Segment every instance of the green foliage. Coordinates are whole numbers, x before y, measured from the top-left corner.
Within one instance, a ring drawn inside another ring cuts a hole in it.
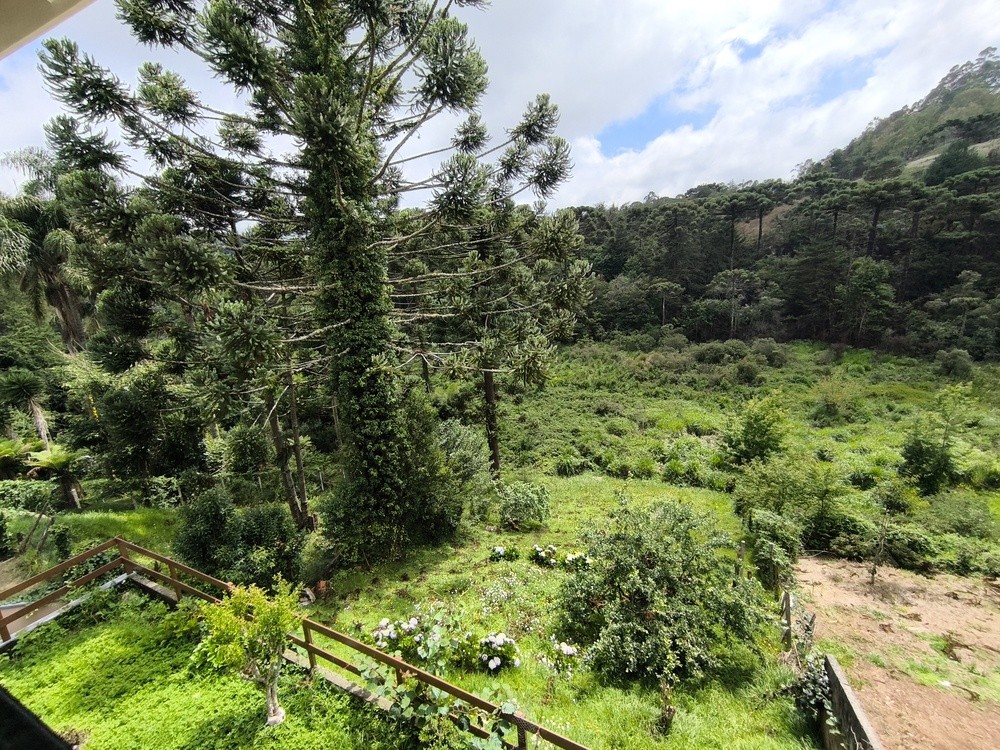
[[[400,453],[397,467],[398,479],[404,482],[408,492],[405,503],[394,507],[365,504],[359,506],[353,498],[354,487],[350,482],[341,482],[320,507],[324,520],[324,530],[334,548],[337,565],[348,565],[361,561],[373,562],[395,557],[408,546],[440,543],[453,537],[460,524],[467,491],[471,500],[484,488],[483,460],[475,455],[481,445],[453,425],[440,431],[435,413],[422,389],[414,387],[407,391],[398,420],[406,438],[396,443]],[[444,450],[456,448],[456,454],[449,457]],[[457,465],[465,458],[465,465]]]
[[[511,484],[497,483],[497,492],[499,499],[499,515],[501,524],[512,530],[521,530],[542,525],[548,519],[550,511],[550,494],[546,488],[526,482],[516,482]]]
[[[873,500],[889,514],[897,516],[905,516],[912,515],[920,505],[920,498],[916,488],[913,483],[901,477],[892,477],[876,486],[872,494]]]
[[[968,379],[972,372],[972,359],[968,352],[963,349],[954,348],[947,350],[940,350],[936,353],[935,358],[938,373],[943,376],[958,379]]]
[[[9,532],[7,519],[4,511],[0,508],[0,560],[5,560],[13,554],[16,548]]]
[[[922,495],[934,495],[956,478],[956,469],[950,445],[935,435],[929,421],[917,421],[908,433],[902,448],[902,463],[899,473],[914,480]]]
[[[951,177],[983,167],[986,163],[984,158],[970,149],[968,142],[956,141],[948,145],[945,149],[927,168],[923,176],[924,182],[928,185],[939,185]]]
[[[289,584],[279,583],[272,597],[256,586],[236,587],[221,602],[203,605],[201,613],[205,636],[197,647],[195,655],[215,667],[228,669],[240,674],[265,692],[267,703],[267,724],[277,724],[283,722],[285,713],[278,703],[277,688],[289,632],[300,617],[297,612],[297,597]]]
[[[726,479],[719,469],[720,457],[703,439],[694,436],[682,435],[668,440],[664,447],[662,459],[663,467],[662,477],[664,481],[679,485],[720,489],[725,487]]]
[[[239,583],[271,588],[276,578],[297,579],[300,574],[302,539],[285,505],[271,504],[236,509],[227,494],[218,488],[203,493],[181,510],[181,526],[174,542],[174,551],[187,563],[210,574]]]
[[[273,449],[268,440],[264,430],[252,425],[239,424],[228,431],[225,436],[224,459],[224,468],[228,473],[251,475],[258,473],[269,461],[273,455]]]
[[[777,397],[773,396],[752,398],[740,407],[739,416],[734,416],[722,434],[722,444],[728,459],[735,465],[742,465],[755,460],[763,460],[775,453],[780,451],[785,438],[784,413],[778,404]]]
[[[495,546],[490,552],[489,560],[492,562],[498,562],[505,561],[512,562],[520,558],[520,553],[516,547],[510,546]]]
[[[172,614],[154,606],[120,612],[102,624],[66,629],[55,623],[39,629],[18,644],[17,658],[0,662],[0,678],[6,688],[57,731],[73,729],[87,736],[87,745],[113,750],[152,748],[167,750],[320,750],[331,747],[346,750],[404,750],[407,740],[379,713],[362,711],[348,694],[321,681],[309,684],[300,673],[288,668],[282,676],[280,690],[289,715],[283,726],[267,729],[262,726],[259,700],[252,685],[236,676],[192,667],[190,656],[192,648],[188,604]],[[180,630],[165,624],[175,616],[185,621]]]
[[[57,524],[52,527],[50,532],[55,550],[57,555],[60,560],[64,560],[70,557],[71,553],[72,535],[71,529],[67,526],[63,524]]]
[[[769,590],[776,590],[789,584],[793,578],[793,566],[802,550],[802,529],[800,525],[785,516],[762,509],[757,509],[752,512],[749,527],[754,535],[754,559],[762,582]]]
[[[794,697],[797,708],[815,724],[818,724],[823,716],[833,717],[829,679],[825,668],[824,659],[819,655],[810,655],[807,659],[795,682],[791,686],[791,691]]]
[[[528,556],[529,561],[543,568],[554,568],[559,566],[558,550],[555,546],[550,544],[543,546],[535,544]]]
[[[661,502],[644,513],[623,502],[604,527],[587,533],[586,540],[593,567],[571,574],[560,595],[561,629],[574,640],[588,645],[588,659],[595,670],[613,680],[647,680],[696,675],[720,665],[719,648],[740,640],[753,647],[767,619],[762,591],[756,582],[733,575],[732,564],[719,554],[731,544],[703,518],[682,502]]]
[[[932,497],[918,517],[924,527],[943,534],[952,534],[985,540],[996,540],[998,535],[998,523],[987,504],[982,498],[968,492],[959,490],[953,490]]]
[[[0,507],[29,510],[37,512],[51,506],[55,487],[52,483],[42,481],[22,480],[0,480]]]
[[[181,525],[173,545],[176,554],[191,566],[208,573],[217,573],[228,567],[239,544],[239,533],[236,523],[236,510],[228,496],[222,490],[214,489],[202,494],[181,510]]]

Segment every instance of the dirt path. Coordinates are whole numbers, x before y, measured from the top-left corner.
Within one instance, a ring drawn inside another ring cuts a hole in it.
[[[817,614],[816,635],[821,647],[840,657],[849,676],[887,750],[995,750],[1000,747],[1000,587],[994,582],[944,575],[929,578],[889,568],[881,569],[872,587],[864,565],[842,561],[807,558],[797,565],[799,602]]]

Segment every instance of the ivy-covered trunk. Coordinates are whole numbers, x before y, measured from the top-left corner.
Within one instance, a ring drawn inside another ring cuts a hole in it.
[[[319,288],[318,317],[330,330],[328,344],[332,359],[333,383],[344,440],[346,479],[340,486],[341,506],[350,509],[349,521],[357,555],[368,560],[398,555],[406,539],[403,522],[406,493],[403,464],[403,434],[399,412],[399,398],[394,363],[387,251],[378,241],[377,174],[380,153],[370,128],[369,74],[347,55],[345,33],[336,11],[328,7],[300,15],[296,43],[296,126],[302,143],[301,162],[306,171],[304,211]]]

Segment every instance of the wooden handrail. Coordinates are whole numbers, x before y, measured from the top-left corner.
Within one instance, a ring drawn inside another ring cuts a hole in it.
[[[0,601],[6,600],[12,596],[43,582],[49,581],[69,569],[115,546],[117,540],[111,539],[91,549],[70,558],[42,572],[8,588],[0,592]]]
[[[26,604],[5,617],[0,617],[0,630],[5,640],[10,637],[6,626],[24,615],[58,599],[75,587],[89,582],[119,567],[123,567],[129,572],[136,572],[172,586],[177,596],[182,592],[210,602],[219,602],[218,598],[180,580],[175,571],[210,585],[222,593],[230,593],[232,585],[170,558],[120,538],[116,537],[77,555],[0,593],[0,600],[54,578],[70,568],[114,547],[118,548],[119,556],[109,562],[33,602]],[[425,684],[436,688],[469,705],[492,714],[501,715],[500,707],[441,678],[336,630],[307,618],[301,618],[304,639],[290,633],[288,637],[294,645],[306,651],[311,669],[316,667],[316,657],[356,675],[362,674],[358,666],[312,643],[312,633],[320,634],[395,670],[397,677],[406,674]],[[502,714],[518,729],[518,749],[526,746],[525,733],[530,733],[564,750],[588,750],[585,746],[545,728],[519,714]],[[148,567],[127,556],[129,551],[166,565],[169,575]],[[480,727],[468,727],[475,735],[488,736]]]
[[[203,572],[172,559],[118,537],[111,542],[119,544],[132,551],[161,563],[168,565],[185,574],[209,584],[222,592],[228,592],[233,588],[231,584],[211,576]]]
[[[123,560],[119,557],[106,564],[55,590],[35,601],[25,604],[6,617],[0,617],[0,627],[5,626],[46,605],[59,599],[74,588],[85,584],[113,570],[122,565]]]

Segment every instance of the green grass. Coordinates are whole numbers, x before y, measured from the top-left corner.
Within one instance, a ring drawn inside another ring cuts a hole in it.
[[[390,748],[398,746],[388,728],[365,717],[347,696],[321,682],[314,686],[302,671],[286,670],[278,695],[289,716],[283,725],[266,728],[263,693],[239,678],[190,668],[191,641],[161,640],[156,618],[127,614],[104,623],[67,631],[53,624],[39,630],[9,658],[0,656],[0,683],[57,731],[75,730],[87,736],[87,750],[259,748],[299,750],[309,748]]]

